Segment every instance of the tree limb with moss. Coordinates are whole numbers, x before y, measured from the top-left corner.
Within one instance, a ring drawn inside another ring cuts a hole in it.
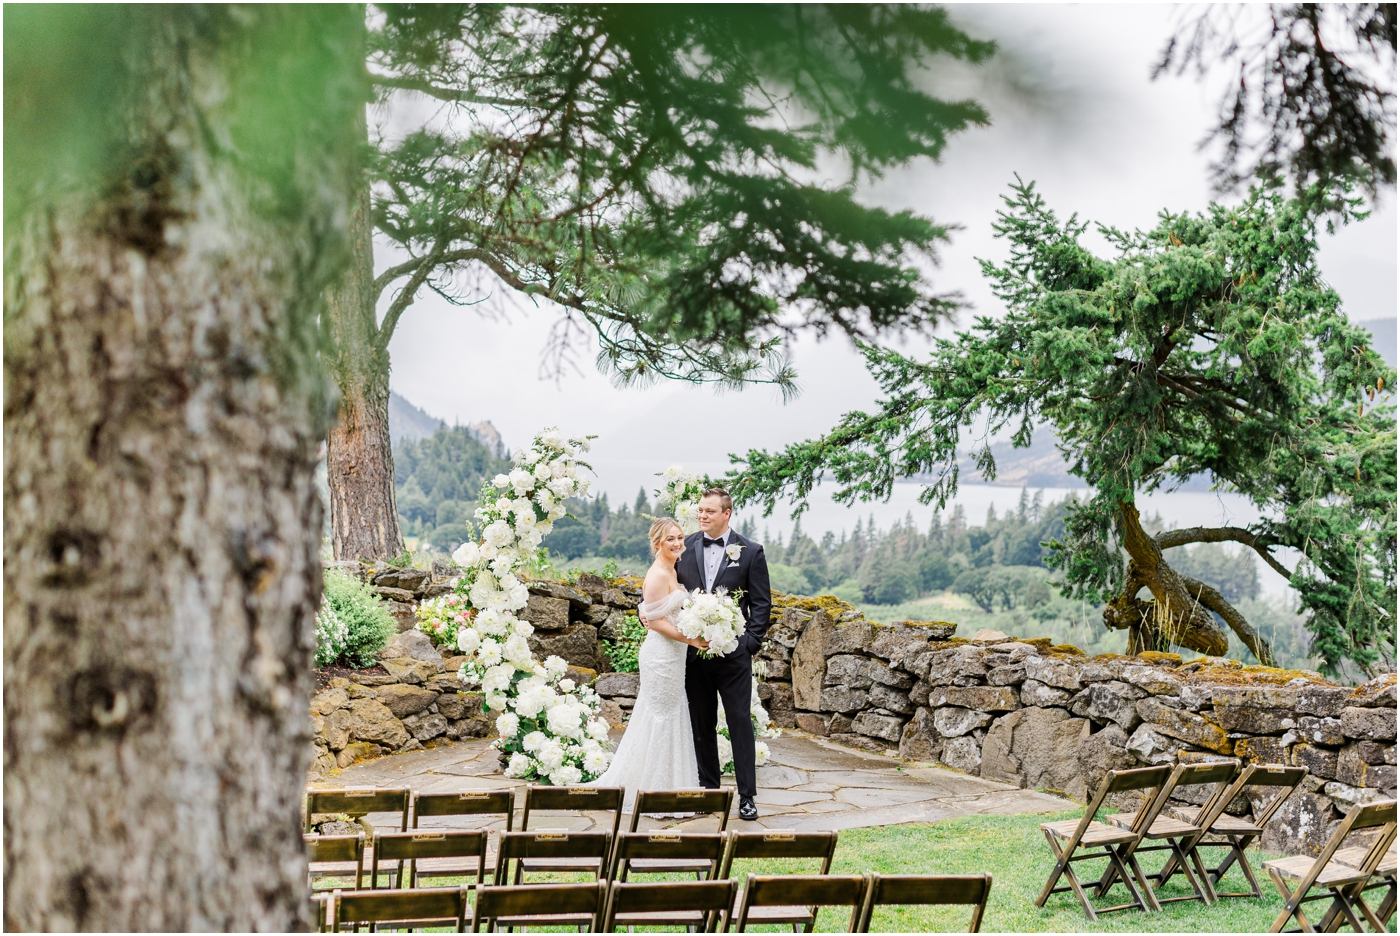
[[[1254,188],[1238,207],[1214,205],[1200,215],[1161,213],[1155,228],[1131,233],[1100,227],[1117,256],[1099,258],[1080,243],[1088,222],[1058,218],[1031,185],[1017,180],[994,229],[1011,247],[1007,263],[981,262],[1007,313],[1000,320],[984,317],[952,339],[939,339],[926,361],[863,343],[864,360],[886,395],[873,412],[849,412],[829,434],[776,452],[750,451],[726,479],[737,500],[773,507],[781,497],[804,504],[822,480],[835,480],[837,501],[886,499],[899,478],[934,474],[921,499],[943,506],[957,490],[959,449],[970,428],[985,433],[977,464],[990,481],[997,470],[986,439],[1010,429],[1014,445],[1026,446],[1036,423],[1049,423],[1072,470],[1095,490],[1092,498],[1070,510],[1064,537],[1049,544],[1065,596],[1105,602],[1104,625],[1129,631],[1130,651],[1181,646],[1219,656],[1229,644],[1215,611],[1263,664],[1274,661],[1267,643],[1218,592],[1172,569],[1170,550],[1190,543],[1234,541],[1253,549],[1298,592],[1313,636],[1312,652],[1332,674],[1348,659],[1370,673],[1395,657],[1396,465],[1395,374],[1371,347],[1369,332],[1349,321],[1317,268],[1316,215],[1272,186]],[[1137,498],[1200,475],[1249,499],[1264,518],[1248,527],[1193,528],[1150,536],[1139,521]]]

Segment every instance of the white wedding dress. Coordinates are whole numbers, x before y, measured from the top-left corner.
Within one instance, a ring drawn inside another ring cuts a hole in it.
[[[626,788],[625,810],[630,812],[637,792],[643,790],[672,790],[699,787],[698,769],[685,686],[686,664],[688,645],[672,640],[655,631],[649,631],[638,653],[640,687],[630,720],[609,767],[592,785]],[[649,620],[672,619],[687,597],[685,589],[679,589],[656,602],[641,605],[641,611]]]

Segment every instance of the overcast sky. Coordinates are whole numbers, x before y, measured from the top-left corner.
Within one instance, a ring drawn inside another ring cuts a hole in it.
[[[991,225],[1013,172],[1035,182],[1055,210],[1124,228],[1150,227],[1159,209],[1200,210],[1211,200],[1206,159],[1196,148],[1215,112],[1219,86],[1203,87],[1190,78],[1149,81],[1150,67],[1179,14],[1174,6],[983,5],[951,7],[963,28],[1002,45],[1001,62],[977,76],[952,75],[943,95],[975,97],[990,109],[994,126],[953,137],[940,165],[921,162],[887,176],[864,193],[869,202],[891,208],[912,208],[941,222],[960,224],[933,280],[940,289],[961,291],[979,314],[997,315],[1000,307],[982,282],[975,257],[1002,258],[1005,248],[992,238]],[[392,341],[392,388],[437,417],[465,423],[490,419],[513,448],[547,425],[599,435],[592,458],[601,488],[628,500],[661,469],[673,463],[718,473],[732,452],[776,447],[824,432],[845,412],[871,405],[877,389],[846,340],[799,341],[793,350],[803,389],[799,399],[784,406],[770,388],[727,393],[675,384],[619,391],[585,359],[582,372],[540,380],[541,351],[556,314],[499,290],[473,309],[455,308],[426,292],[403,318]],[[1373,217],[1324,241],[1322,267],[1354,321],[1396,315],[1396,218],[1391,197]],[[827,505],[820,525],[845,526],[846,514]],[[883,525],[894,505],[879,511]]]

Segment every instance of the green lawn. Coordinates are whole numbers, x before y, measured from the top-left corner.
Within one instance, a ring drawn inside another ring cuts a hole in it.
[[[1261,899],[1227,898],[1208,908],[1197,901],[1169,902],[1159,914],[1128,910],[1106,915],[1091,924],[1071,893],[1055,894],[1042,909],[1033,904],[1051,868],[1051,853],[1038,826],[1043,822],[1078,817],[1080,812],[1070,811],[1054,816],[978,816],[927,824],[909,824],[842,831],[832,872],[842,874],[873,872],[892,874],[930,873],[953,874],[990,872],[995,880],[982,928],[983,932],[1267,932],[1282,903],[1260,867],[1262,856],[1256,851],[1250,852],[1251,863],[1267,895]],[[876,911],[871,930],[879,932],[965,932],[970,914],[963,908],[885,908]],[[752,862],[737,862],[733,874],[740,879],[747,873],[813,873],[816,863]],[[818,918],[818,932],[844,932],[849,913],[827,908]],[[1076,862],[1080,881],[1094,881],[1104,862]],[[1189,894],[1183,878],[1177,876],[1160,897]],[[1244,878],[1235,870],[1225,880],[1225,890],[1245,890]],[[1161,852],[1143,856],[1143,869],[1150,873],[1160,866]],[[1124,889],[1119,885],[1099,906],[1126,902]],[[1207,860],[1220,854],[1211,849]],[[581,879],[550,876],[552,880]]]

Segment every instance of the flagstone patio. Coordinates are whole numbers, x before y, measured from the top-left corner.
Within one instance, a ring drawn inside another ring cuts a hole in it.
[[[730,829],[756,828],[813,831],[934,821],[976,814],[1041,814],[1062,811],[1076,805],[1062,798],[940,768],[903,763],[899,759],[852,750],[791,729],[769,743],[771,760],[757,771],[759,818],[754,824],[732,819]],[[447,792],[524,787],[524,782],[506,778],[500,771],[498,754],[483,739],[444,743],[424,751],[388,756],[355,764],[311,785],[317,789],[351,786],[408,787],[419,792]],[[531,826],[583,830],[594,828],[598,816],[547,813]],[[469,829],[491,824],[470,817],[425,817],[422,826]],[[676,821],[644,818],[641,828],[703,826],[706,820]],[[368,819],[381,829],[397,826],[397,815],[371,815]],[[732,787],[733,777],[725,777],[723,783]]]

